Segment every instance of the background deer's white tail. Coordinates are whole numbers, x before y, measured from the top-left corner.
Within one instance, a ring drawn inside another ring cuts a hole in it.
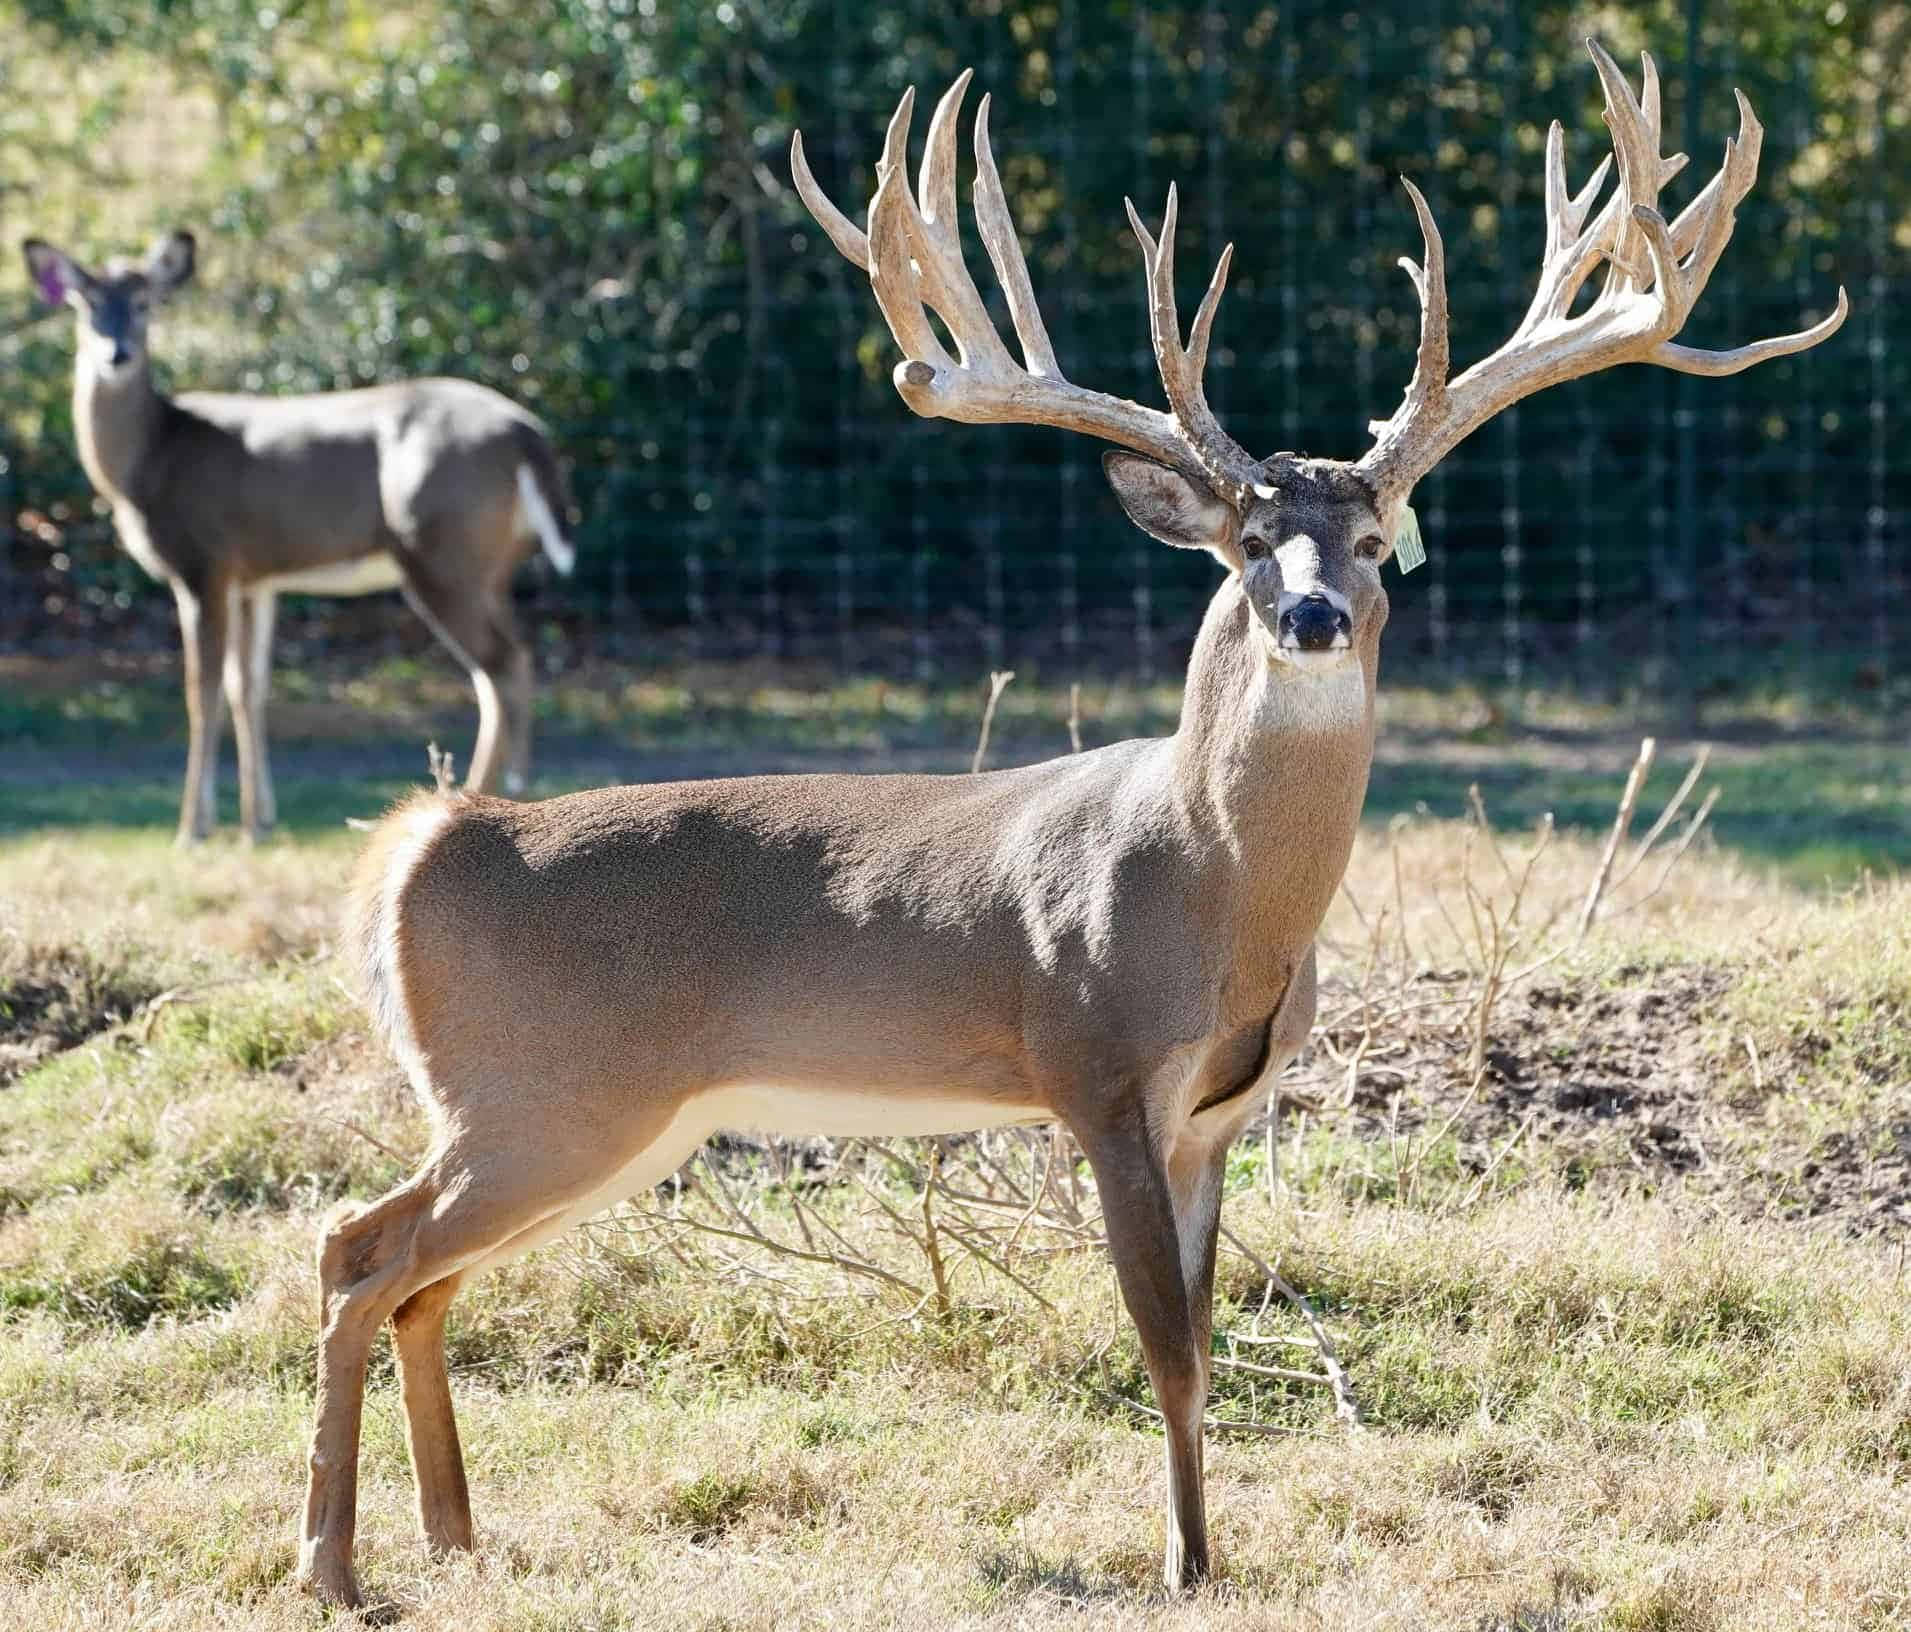
[[[519,465],[516,477],[520,511],[524,524],[534,533],[554,569],[561,575],[570,576],[575,564],[575,546],[567,537],[540,485],[537,473],[527,461]]]

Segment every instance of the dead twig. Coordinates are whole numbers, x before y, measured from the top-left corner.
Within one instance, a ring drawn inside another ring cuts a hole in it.
[[[428,767],[437,791],[441,795],[449,795],[455,786],[454,756],[448,751],[442,750],[434,740],[427,744]]]
[[[994,714],[1002,694],[1014,678],[1014,671],[992,671],[990,675],[990,688],[981,723],[979,737],[970,768],[972,774],[980,772],[986,759]]]
[[[922,1186],[921,1211],[924,1230],[923,1246],[931,1269],[935,1290],[938,1315],[946,1320],[952,1312],[946,1268],[939,1241],[938,1227],[933,1208],[933,1200],[942,1159],[941,1142],[932,1140],[929,1158]]]
[[[1205,1417],[1202,1426],[1205,1431],[1221,1433],[1231,1432],[1264,1437],[1320,1437],[1316,1429],[1246,1420]],[[1085,1388],[1083,1392],[1102,1403],[1127,1409],[1152,1422],[1165,1424],[1165,1418],[1158,1409],[1103,1389]]]
[[[1583,938],[1594,920],[1618,851],[1629,828],[1640,792],[1656,753],[1656,738],[1645,737],[1625,785],[1618,810],[1577,924],[1576,938]]]
[[[1654,845],[1670,825],[1702,774],[1708,762],[1711,749],[1709,744],[1700,747],[1692,765],[1672,797],[1644,837],[1628,864],[1611,883],[1610,888],[1616,894],[1646,860]]]
[[[1349,1376],[1340,1362],[1331,1340],[1306,1297],[1223,1223],[1219,1228],[1221,1236],[1261,1274],[1269,1284],[1297,1310],[1308,1327],[1335,1397],[1335,1416],[1351,1430],[1358,1430],[1364,1425],[1364,1417]]]
[[[1330,1387],[1332,1382],[1327,1375],[1291,1368],[1269,1366],[1241,1360],[1231,1356],[1217,1355],[1212,1357],[1212,1363],[1220,1368],[1272,1379]]]
[[[1476,1200],[1504,1160],[1521,1141],[1537,1116],[1539,1107],[1529,1111],[1518,1127],[1499,1148],[1454,1210],[1463,1211]]]
[[[891,1285],[924,1302],[933,1297],[933,1293],[880,1266],[839,1253],[813,1252],[779,1241],[760,1232],[748,1232],[730,1229],[684,1214],[669,1216],[637,1211],[636,1217],[694,1231],[700,1234],[747,1243],[777,1255],[833,1267]]]
[[[341,1128],[357,1136],[395,1162],[408,1167],[414,1165],[416,1159],[401,1152],[384,1142],[353,1120],[325,1115],[314,1115],[311,1120],[327,1123]],[[287,1125],[297,1125],[289,1119]]]

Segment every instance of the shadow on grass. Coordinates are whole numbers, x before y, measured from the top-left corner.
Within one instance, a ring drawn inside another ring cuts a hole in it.
[[[1037,1594],[1079,1604],[1102,1602],[1130,1596],[1133,1590],[1131,1583],[1111,1575],[1088,1572],[1075,1558],[1049,1558],[1031,1550],[993,1552],[980,1560],[978,1570],[983,1584],[991,1596]]]
[[[538,757],[539,796],[614,783],[791,770],[962,770],[969,757],[978,705],[970,687],[913,692],[852,681],[810,692],[778,686],[730,692],[648,682],[605,691],[582,683],[549,687]],[[1863,871],[1911,867],[1911,755],[1875,727],[1810,730],[1764,722],[1724,727],[1705,782],[1721,791],[1711,825],[1718,842],[1805,885],[1848,882]],[[1562,827],[1597,833],[1608,827],[1640,734],[1608,713],[1557,722],[1470,724],[1466,698],[1413,694],[1383,724],[1365,812],[1374,827],[1404,813],[1451,819],[1466,814],[1468,786],[1477,782],[1496,828],[1527,830],[1548,810]],[[42,708],[17,732],[0,705],[0,839],[51,829],[171,831],[185,754],[172,689],[154,681],[99,686],[113,707],[61,718]],[[274,746],[282,830],[304,838],[339,832],[347,818],[368,818],[425,779],[422,744],[429,734],[467,753],[471,726],[460,696],[435,726],[418,698],[389,681],[375,701],[315,705],[314,726],[382,720],[390,740],[282,737]],[[1040,760],[1065,749],[1058,698],[1039,686],[1007,693],[990,760],[996,766]],[[1096,696],[1087,731],[1091,745],[1137,731],[1172,729],[1172,693],[1157,690]],[[1640,805],[1640,826],[1656,814],[1689,764],[1696,745],[1667,736]],[[229,742],[220,810],[228,829],[237,814]]]
[[[171,833],[177,822],[180,793],[177,777],[136,774],[28,784],[0,783],[0,839],[29,836],[37,831],[103,829]],[[280,832],[307,838],[344,829],[348,818],[369,819],[423,780],[394,777],[355,778],[275,777]],[[222,800],[221,821],[229,827],[236,822],[236,797],[228,786]]]

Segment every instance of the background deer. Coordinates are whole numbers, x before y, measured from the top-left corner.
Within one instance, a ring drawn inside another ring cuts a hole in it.
[[[1844,318],[1731,353],[1699,353],[1671,343],[1730,235],[1734,207],[1753,183],[1760,130],[1747,107],[1719,174],[1673,224],[1656,212],[1659,187],[1682,161],[1660,157],[1657,81],[1647,60],[1643,101],[1595,46],[1619,168],[1616,196],[1592,215],[1599,182],[1568,196],[1558,126],[1547,146],[1550,207],[1539,295],[1509,342],[1450,380],[1441,242],[1422,198],[1411,194],[1426,237],[1418,366],[1404,403],[1359,462],[1250,455],[1223,432],[1203,397],[1203,366],[1229,259],[1225,252],[1184,343],[1174,295],[1175,194],[1157,239],[1136,219],[1166,413],[1068,383],[1048,342],[989,147],[986,99],[976,120],[976,213],[1024,354],[1013,362],[964,266],[955,217],[956,125],[966,72],[936,108],[916,189],[904,170],[912,95],[891,121],[865,234],[822,196],[796,142],[792,162],[800,193],[837,248],[866,272],[905,359],[894,377],[908,405],[925,416],[1066,426],[1118,444],[1104,468],[1128,516],[1162,542],[1212,551],[1226,569],[1195,644],[1176,734],[974,777],[799,775],[611,789],[522,806],[470,796],[413,798],[372,838],[355,885],[356,936],[377,1017],[436,1123],[434,1145],[414,1176],[377,1202],[337,1208],[321,1232],[318,1400],[298,1572],[323,1597],[351,1604],[358,1443],[367,1352],[384,1319],[394,1321],[421,1526],[431,1547],[469,1547],[472,1528],[441,1340],[447,1307],[463,1281],[666,1177],[716,1128],[916,1136],[1061,1119],[1095,1170],[1113,1260],[1167,1427],[1166,1580],[1180,1588],[1209,1569],[1201,1467],[1215,1252],[1225,1153],[1307,1037],[1315,1006],[1314,938],[1352,847],[1372,756],[1379,639],[1389,607],[1379,574],[1410,488],[1468,430],[1539,387],[1629,360],[1718,374],[1818,343]],[[1605,285],[1578,317],[1572,297],[1603,265]]]
[[[520,788],[529,770],[531,659],[510,606],[511,574],[539,544],[560,574],[573,568],[568,494],[547,434],[538,419],[494,391],[470,382],[439,378],[328,394],[287,397],[197,393],[168,398],[153,383],[147,341],[150,312],[192,277],[196,240],[181,230],[161,239],[142,265],[116,261],[96,275],[53,246],[30,238],[23,247],[32,280],[49,304],[69,303],[78,315],[74,418],[83,467],[112,510],[119,541],[147,572],[172,588],[181,624],[190,742],[178,832],[182,844],[206,836],[214,823],[223,691],[236,725],[243,833],[256,838],[277,815],[267,759],[265,715],[276,598],[281,591],[350,596],[397,587],[471,676],[481,715],[469,786]]]

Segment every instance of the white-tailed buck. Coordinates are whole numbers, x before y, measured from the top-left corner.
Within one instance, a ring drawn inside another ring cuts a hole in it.
[[[416,1175],[375,1203],[341,1205],[322,1228],[319,1388],[298,1571],[324,1597],[357,1601],[351,1557],[364,1370],[375,1334],[393,1319],[423,1535],[432,1548],[469,1547],[472,1529],[441,1341],[447,1307],[464,1281],[668,1176],[715,1129],[742,1127],[814,1134],[925,1135],[1061,1119],[1077,1137],[1096,1176],[1114,1263],[1167,1427],[1166,1578],[1177,1588],[1208,1570],[1201,1455],[1223,1154],[1307,1037],[1315,1006],[1314,934],[1348,861],[1368,777],[1388,546],[1410,488],[1465,433],[1536,388],[1628,361],[1720,374],[1815,344],[1838,327],[1845,307],[1804,333],[1721,354],[1673,344],[1753,182],[1760,130],[1747,107],[1719,174],[1670,225],[1655,207],[1680,160],[1660,157],[1658,87],[1648,61],[1642,100],[1595,46],[1618,163],[1617,195],[1595,212],[1596,185],[1568,194],[1557,125],[1547,146],[1547,240],[1537,297],[1509,343],[1449,380],[1442,245],[1423,200],[1412,194],[1426,239],[1418,365],[1404,404],[1358,462],[1250,455],[1225,434],[1203,399],[1202,370],[1229,257],[1225,255],[1184,341],[1174,302],[1174,194],[1157,239],[1136,218],[1165,413],[1066,382],[1039,315],[988,141],[986,100],[976,120],[975,211],[1024,353],[1013,361],[964,266],[956,222],[956,138],[965,73],[936,108],[916,188],[905,173],[910,96],[890,124],[865,233],[825,199],[794,146],[796,186],[834,245],[867,275],[905,359],[895,383],[920,415],[1063,426],[1119,444],[1104,466],[1128,516],[1164,543],[1212,551],[1226,571],[1197,638],[1176,733],[981,776],[788,776],[607,789],[531,804],[422,794],[392,812],[370,843],[356,883],[356,938],[378,1018],[435,1121],[436,1137]],[[1576,317],[1573,294],[1603,268],[1604,288]]]
[[[358,390],[290,397],[195,393],[168,398],[153,383],[147,345],[149,314],[193,275],[196,240],[177,231],[157,243],[143,264],[114,261],[96,275],[53,246],[31,238],[23,246],[31,278],[47,302],[71,304],[79,318],[73,415],[84,468],[112,512],[120,542],[142,567],[173,590],[181,627],[190,738],[178,837],[189,844],[214,825],[223,693],[235,720],[243,832],[254,838],[272,825],[277,813],[267,760],[265,715],[276,599],[281,591],[348,596],[397,588],[471,675],[481,718],[468,781],[477,790],[520,787],[528,771],[532,665],[509,602],[513,569],[540,545],[560,574],[573,567],[566,485],[545,430],[535,417],[494,391],[464,380],[429,379]]]

